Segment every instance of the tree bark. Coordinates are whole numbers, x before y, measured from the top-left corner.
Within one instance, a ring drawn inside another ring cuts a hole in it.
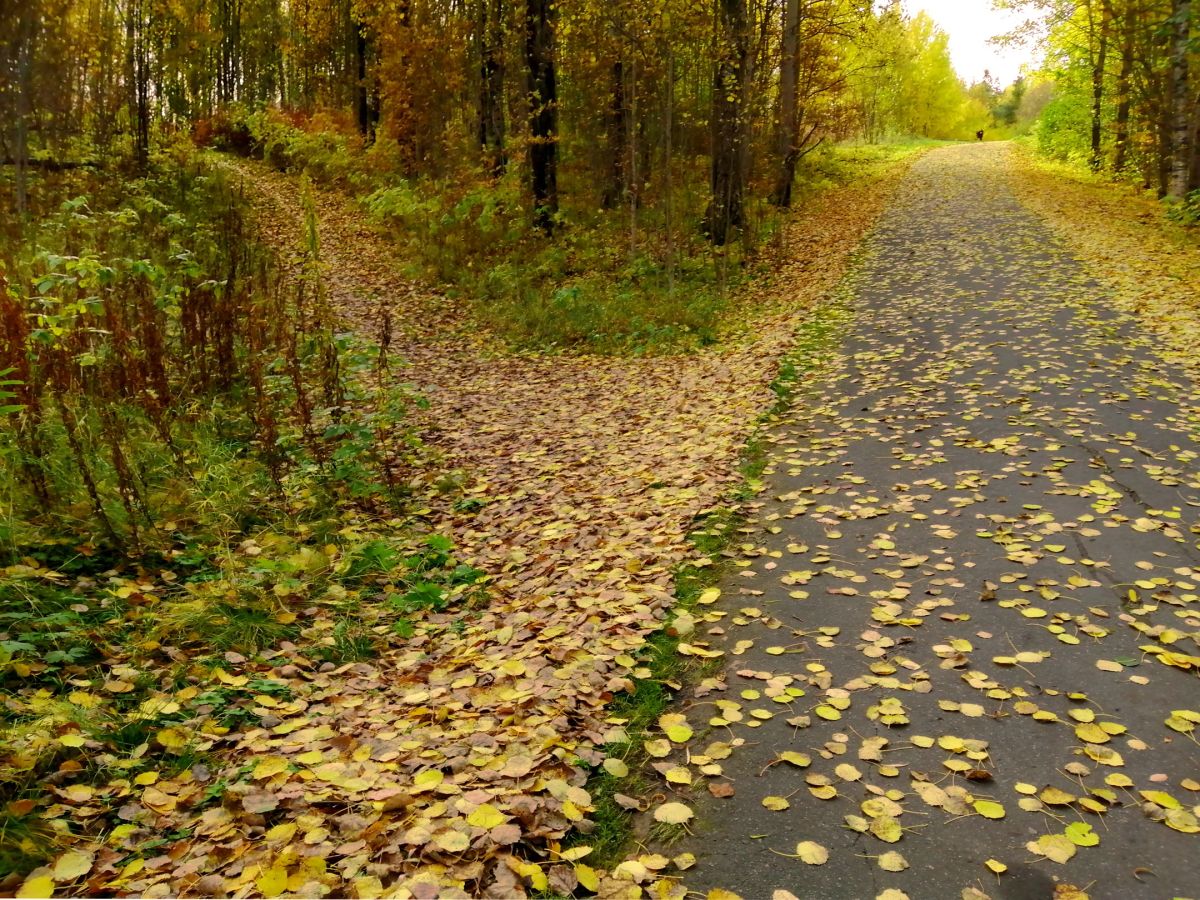
[[[370,107],[370,96],[367,78],[367,60],[368,42],[365,22],[353,21],[356,71],[355,94],[356,117],[359,131],[363,138],[370,141],[372,129]]]
[[[147,62],[145,44],[145,25],[142,0],[130,0],[126,14],[126,41],[127,86],[130,124],[133,135],[134,162],[140,170],[148,164],[150,119]]]
[[[607,149],[609,157],[609,180],[603,195],[604,208],[613,209],[619,206],[628,186],[627,168],[629,161],[629,149],[627,115],[625,95],[625,78],[623,62],[619,59],[612,64],[610,98],[607,120]]]
[[[1200,92],[1194,94],[1192,115],[1194,124],[1191,151],[1191,169],[1188,187],[1188,192],[1200,190]]]
[[[26,208],[28,196],[27,169],[30,163],[28,146],[29,122],[33,107],[33,81],[32,76],[35,36],[35,9],[24,7],[17,13],[19,20],[16,42],[17,90],[14,129],[15,145],[13,159],[16,168],[15,187],[16,211],[23,214]]]
[[[726,244],[732,231],[743,223],[744,175],[744,157],[745,149],[743,116],[745,96],[745,81],[749,52],[746,0],[717,0],[718,27],[717,56],[713,83],[712,122],[711,197],[704,219],[704,226],[710,240],[717,246]]]
[[[555,30],[556,0],[526,0],[526,54],[530,124],[529,155],[532,194],[535,206],[534,224],[548,234],[552,232],[558,205],[557,176],[557,95],[555,63]]]
[[[1133,71],[1135,38],[1137,19],[1135,10],[1131,6],[1126,9],[1124,18],[1121,63],[1117,86],[1118,100],[1115,125],[1115,144],[1114,171],[1119,174],[1124,171],[1128,158],[1129,124],[1131,104],[1130,83]]]
[[[494,178],[502,175],[506,168],[504,100],[505,75],[503,51],[503,0],[479,0],[480,20],[480,85],[478,135],[480,146],[485,158],[485,164]]]
[[[1190,34],[1191,0],[1173,0],[1170,89],[1170,160],[1167,181],[1167,195],[1174,198],[1183,198],[1187,193],[1191,160],[1192,118],[1188,55]]]
[[[780,207],[790,207],[797,157],[796,139],[798,130],[797,111],[799,0],[784,0],[780,87],[776,145],[779,168],[777,181],[771,196],[771,202]]]
[[[1091,168],[1098,171],[1102,166],[1102,107],[1105,73],[1111,16],[1111,8],[1107,0],[1102,0],[1101,22],[1098,38],[1098,46],[1092,73],[1091,145]]]

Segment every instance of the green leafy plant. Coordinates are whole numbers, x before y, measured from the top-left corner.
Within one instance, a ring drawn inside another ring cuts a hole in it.
[[[23,385],[22,381],[15,379],[6,378],[14,372],[15,368],[11,367],[0,371],[0,417],[15,415],[25,408],[23,404],[4,403],[3,401],[12,400],[18,396],[16,392],[8,389]]]

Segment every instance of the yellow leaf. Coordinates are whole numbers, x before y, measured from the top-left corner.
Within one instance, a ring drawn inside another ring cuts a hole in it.
[[[78,748],[83,746],[85,742],[85,738],[77,732],[70,732],[59,737],[59,743],[67,747],[74,748]]]
[[[1151,791],[1143,790],[1139,792],[1142,797],[1148,801],[1164,809],[1180,809],[1182,805],[1178,800],[1162,791]]]
[[[623,778],[629,775],[629,769],[627,764],[620,759],[612,758],[604,759],[603,767],[608,774],[616,778]]]
[[[812,762],[811,757],[805,754],[794,751],[785,751],[779,754],[780,759],[793,765],[802,768],[809,766]]]
[[[671,746],[669,741],[662,739],[658,739],[645,742],[644,748],[649,756],[656,758],[662,758],[671,754]]]
[[[1075,733],[1078,738],[1086,743],[1101,744],[1110,741],[1110,735],[1096,723],[1086,723],[1075,726]]]
[[[441,784],[444,780],[444,774],[439,770],[431,769],[418,773],[413,780],[415,788],[419,791],[429,790]]]
[[[847,763],[839,764],[835,769],[835,774],[840,778],[847,781],[858,781],[862,776],[860,771],[855,767]]]
[[[291,840],[294,836],[298,828],[297,824],[293,822],[286,822],[277,825],[268,830],[264,836],[266,840],[273,842],[286,842]]]
[[[985,866],[991,871],[996,874],[1002,874],[1008,870],[1007,865],[997,860],[989,858],[990,859],[985,860]]]
[[[1046,788],[1039,794],[1039,798],[1044,802],[1050,805],[1067,805],[1077,800],[1076,796],[1055,787],[1051,786]]]
[[[897,820],[889,816],[878,816],[871,821],[870,828],[871,833],[883,842],[894,843],[900,840],[902,836],[902,828]]]
[[[1076,845],[1082,847],[1087,847],[1096,846],[1100,841],[1099,836],[1095,833],[1090,825],[1084,822],[1074,822],[1065,828],[1065,836]]]
[[[288,875],[286,869],[280,866],[275,866],[265,872],[256,879],[255,884],[258,889],[265,898],[274,898],[279,896],[287,890],[288,882]]]
[[[598,874],[595,870],[588,866],[583,864],[577,864],[574,868],[575,873],[580,885],[585,889],[591,892],[595,892],[599,890],[600,879]]]
[[[1167,811],[1165,819],[1167,826],[1179,832],[1191,834],[1200,833],[1200,820],[1192,811],[1181,809],[1172,809]]]
[[[909,866],[906,859],[898,851],[889,851],[878,857],[878,865],[884,870],[890,872],[898,872],[906,870]]]
[[[762,806],[769,810],[776,811],[781,811],[789,808],[790,804],[786,798],[779,796],[766,796],[761,802]]]
[[[673,725],[663,730],[669,740],[675,743],[686,743],[693,736],[693,732],[692,728],[686,725]]]
[[[51,875],[55,882],[71,882],[87,874],[91,869],[94,862],[94,854],[86,851],[78,850],[65,852],[54,864]]]
[[[502,812],[492,805],[485,803],[479,806],[469,814],[467,818],[468,824],[489,830],[507,821],[507,817]]]
[[[439,848],[447,852],[454,853],[460,853],[464,851],[469,847],[470,841],[467,835],[459,831],[444,831],[434,837],[434,844]]]
[[[827,849],[818,843],[811,841],[801,841],[796,846],[796,855],[805,863],[811,865],[823,865],[828,861],[829,853]]]
[[[980,799],[975,801],[973,805],[976,812],[982,816],[989,819],[1001,819],[1005,817],[1005,812],[1004,808],[1000,803],[993,801]]]
[[[281,773],[287,770],[289,766],[288,760],[280,756],[268,756],[259,761],[252,773],[252,779],[265,779]]]
[[[157,732],[156,737],[157,742],[165,748],[172,751],[182,750],[187,744],[187,737],[178,729],[170,727],[161,729]]]
[[[243,686],[249,682],[248,676],[231,676],[222,669],[218,668],[214,673],[221,682],[228,685],[236,687]]]
[[[41,875],[35,876],[29,875],[16,892],[16,898],[49,898],[53,896],[54,884],[53,879],[48,875]]]
[[[681,825],[690,820],[694,814],[690,808],[680,802],[671,802],[659,806],[654,813],[655,820],[666,824]]]
[[[1116,767],[1124,766],[1124,760],[1121,754],[1110,748],[1093,744],[1087,744],[1084,748],[1085,754],[1090,758],[1099,763]]]
[[[1064,834],[1042,835],[1035,843],[1036,851],[1054,862],[1064,864],[1076,855],[1076,845]]]

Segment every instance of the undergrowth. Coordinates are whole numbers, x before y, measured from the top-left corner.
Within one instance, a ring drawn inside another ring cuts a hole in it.
[[[86,803],[89,787],[204,768],[215,744],[291,703],[286,683],[239,674],[245,663],[277,658],[284,648],[301,667],[341,666],[372,657],[390,640],[407,638],[421,619],[446,612],[465,617],[484,600],[484,573],[458,562],[449,539],[424,529],[408,505],[426,459],[406,419],[421,399],[385,375],[386,355],[337,330],[324,298],[312,232],[302,275],[291,283],[245,225],[244,201],[226,180],[183,146],[160,155],[142,179],[113,186],[88,172],[47,175],[34,184],[29,215],[0,220],[0,456],[0,879],[51,859],[60,843],[59,802]],[[120,831],[117,809],[96,810]],[[210,803],[220,803],[224,788],[214,783]]]
[[[204,139],[212,145],[258,155],[279,169],[307,173],[326,184],[345,188],[358,198],[368,215],[398,243],[413,278],[433,281],[466,300],[479,320],[513,348],[638,355],[700,348],[720,341],[728,316],[743,316],[747,308],[729,302],[740,287],[773,264],[769,250],[786,221],[786,212],[749,198],[740,238],[724,247],[712,247],[700,226],[707,197],[707,172],[679,159],[674,165],[673,219],[665,218],[663,198],[643,198],[643,203],[606,209],[596,185],[579,183],[580,175],[566,162],[562,171],[564,204],[551,237],[534,228],[521,169],[515,165],[497,179],[469,169],[439,178],[404,178],[388,141],[364,149],[358,136],[317,122],[302,127],[277,113],[261,112],[244,116]],[[912,140],[882,145],[825,146],[801,160],[795,205],[830,187],[873,179],[906,156],[940,141]]]

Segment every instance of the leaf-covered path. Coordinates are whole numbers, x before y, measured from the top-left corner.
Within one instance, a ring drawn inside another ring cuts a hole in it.
[[[682,801],[695,807],[690,836],[663,853],[693,852],[700,864],[682,876],[691,889],[722,888],[751,899],[786,890],[799,897],[1010,897],[1078,896],[1062,885],[1074,885],[1096,899],[1200,895],[1200,750],[1194,737],[1200,730],[1200,550],[1197,545],[1200,433],[1196,387],[1157,354],[1150,333],[1120,312],[1040,221],[1013,198],[1003,146],[967,145],[930,153],[916,164],[871,242],[870,253],[853,280],[853,324],[827,372],[773,433],[764,489],[721,600],[696,629],[723,632],[729,656],[724,690],[707,683],[680,709],[698,734],[689,742],[651,746]],[[635,880],[660,863],[651,857],[626,867]]]
[[[798,322],[837,282],[851,254],[882,208],[894,178],[853,186],[812,204],[792,227],[801,276],[786,268],[776,279],[779,297],[753,320],[756,337],[710,353],[643,359],[510,355],[472,327],[466,310],[401,278],[394,246],[364,225],[362,212],[340,192],[317,189],[307,211],[295,179],[252,163],[229,163],[243,172],[263,236],[299,268],[306,217],[317,224],[325,295],[343,320],[376,338],[386,309],[392,319],[392,376],[417,386],[431,403],[416,425],[440,460],[415,488],[421,525],[453,537],[456,557],[488,572],[489,603],[471,616],[430,613],[371,662],[321,667],[290,646],[215,677],[240,687],[255,677],[285,684],[292,701],[261,709],[261,717],[220,741],[225,804],[198,811],[205,789],[188,771],[129,804],[127,813],[154,823],[97,852],[96,890],[144,895],[421,897],[480,895],[511,897],[531,892],[596,887],[606,892],[630,887],[589,866],[580,853],[566,860],[555,852],[561,837],[589,825],[595,806],[586,785],[615,729],[608,706],[642,666],[637,653],[669,615],[675,568],[696,554],[686,538],[697,517],[718,503],[737,478],[739,451],[772,396],[769,386]],[[159,855],[144,866],[116,867],[126,850],[185,827],[190,839],[174,856]]]

